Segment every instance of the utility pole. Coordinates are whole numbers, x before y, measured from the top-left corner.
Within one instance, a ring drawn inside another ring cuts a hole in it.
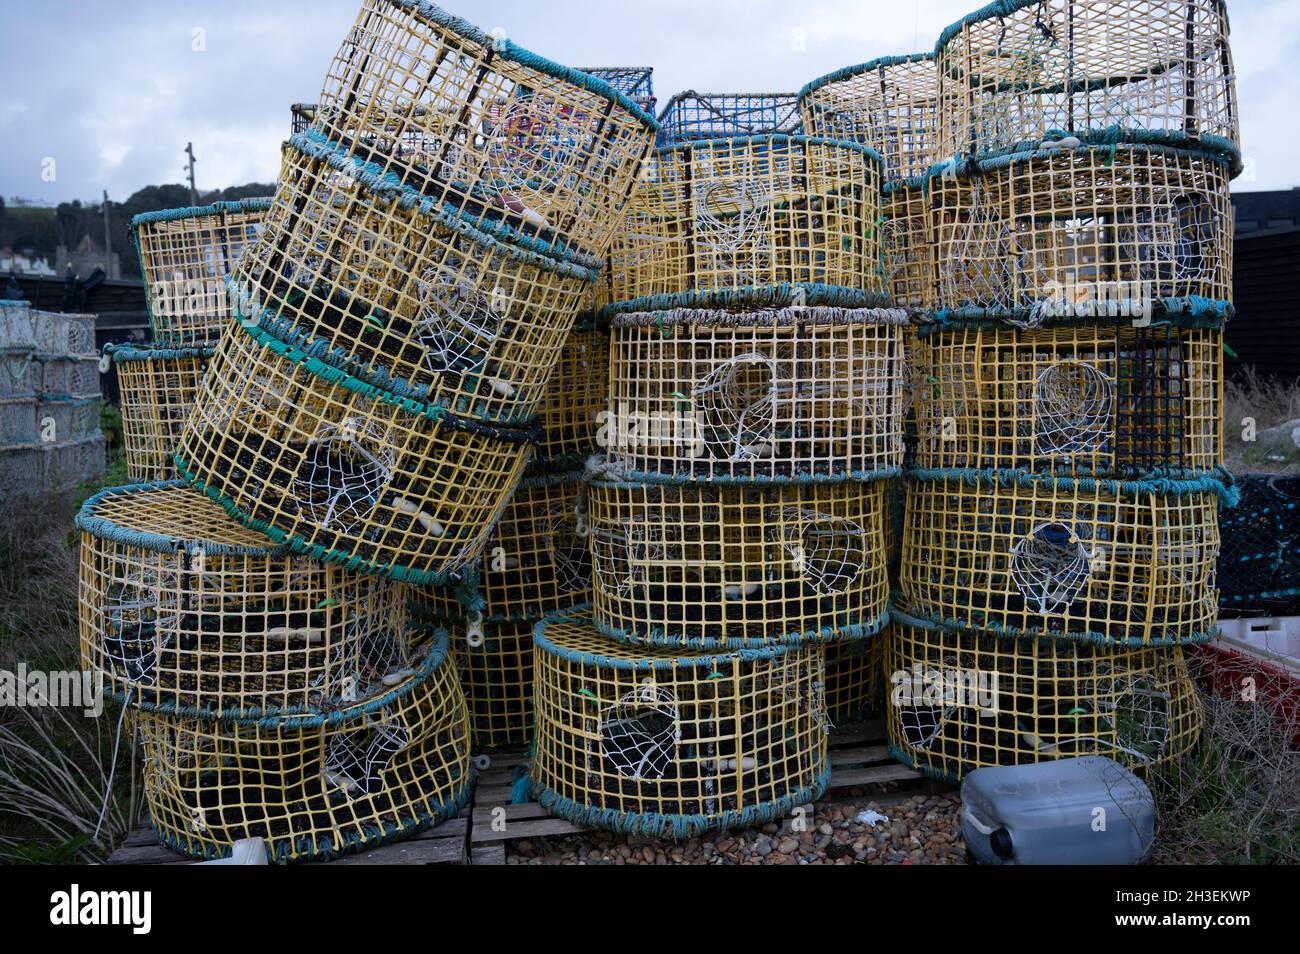
[[[192,142],[188,142],[185,152],[188,156],[188,175],[190,194],[190,203],[192,207],[197,205],[197,195],[196,191],[194,170],[195,164],[195,158],[193,150]]]
[[[104,233],[105,259],[105,271],[109,278],[117,277],[112,274],[111,266],[112,256],[112,243],[110,227],[109,204],[109,199],[107,191],[103,190],[103,211]]]

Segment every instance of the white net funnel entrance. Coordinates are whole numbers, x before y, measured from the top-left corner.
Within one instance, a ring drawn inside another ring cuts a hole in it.
[[[1064,611],[1075,601],[1088,582],[1090,571],[1090,556],[1087,548],[1071,528],[1059,523],[1046,523],[1035,527],[1031,533],[1014,546],[1011,556],[1011,575],[1030,612],[1050,613]]]
[[[485,363],[499,331],[501,318],[492,310],[488,294],[476,288],[469,279],[461,280],[454,275],[439,271],[426,275],[419,285],[420,310],[416,321],[419,331],[419,340],[426,350],[426,360],[430,370],[464,373],[480,370]]]
[[[363,431],[352,421],[339,426],[326,428],[323,436],[310,445],[294,480],[293,492],[300,509],[323,528],[350,533],[379,503],[393,476],[394,457],[378,434],[368,428]]]
[[[694,389],[694,398],[702,419],[702,443],[715,459],[746,460],[771,456],[774,449],[779,372],[775,361],[761,354],[751,353],[736,358],[712,370]]]
[[[373,794],[383,788],[383,776],[394,757],[411,743],[411,731],[400,721],[393,718],[386,711],[374,717],[372,723],[354,732],[330,737],[326,747],[324,772],[328,782],[343,789],[349,796]]]
[[[808,585],[819,594],[830,594],[843,592],[854,584],[863,573],[869,559],[868,537],[863,528],[853,521],[802,508],[787,508],[783,511],[775,536],[786,559],[792,561]]]
[[[662,778],[676,760],[680,732],[679,719],[675,698],[670,690],[648,682],[639,688],[627,693],[601,713],[599,729],[602,749],[609,766],[621,776],[634,780]]]
[[[1095,454],[1101,451],[1110,434],[1114,431],[1113,381],[1092,364],[1082,361],[1063,361],[1041,371],[1035,383],[1033,401],[1034,439],[1037,454],[1070,457],[1077,454]]]

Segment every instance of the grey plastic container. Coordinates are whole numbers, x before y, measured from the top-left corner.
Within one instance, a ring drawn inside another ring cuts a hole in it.
[[[1155,831],[1155,805],[1150,790],[1138,776],[1112,760],[1097,755],[1025,765],[979,768],[961,781],[961,829],[969,852],[980,864],[1008,864],[1133,865],[1149,859]]]

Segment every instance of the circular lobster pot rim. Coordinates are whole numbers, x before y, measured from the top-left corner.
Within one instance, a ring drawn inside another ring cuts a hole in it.
[[[1232,174],[1237,158],[1206,140],[1171,142],[1161,141],[1166,134],[1159,130],[1137,130],[1114,132],[1080,132],[1072,133],[1056,130],[1041,142],[1021,143],[976,157],[949,158],[937,163],[921,176],[891,184],[894,189],[920,179],[927,184],[935,180],[961,180],[1037,160],[1049,160],[1091,154],[1105,154],[1103,165],[1122,169],[1129,165],[1122,161],[1123,153],[1160,155],[1177,159],[1205,160],[1223,167]],[[1065,147],[1055,147],[1050,144],[1066,138],[1078,139],[1078,144]]]
[[[771,327],[807,324],[840,325],[860,324],[865,325],[905,325],[911,322],[910,314],[905,309],[891,308],[857,308],[827,305],[810,305],[779,308],[764,308],[747,311],[734,311],[712,308],[680,308],[640,312],[625,311],[611,317],[610,329],[634,328],[638,327],[686,325],[730,327]]]
[[[141,347],[126,343],[115,343],[104,346],[103,353],[111,355],[115,363],[143,362],[159,360],[200,359],[207,359],[212,357],[216,350],[215,346],[199,346],[179,348],[151,347]]]
[[[1025,629],[989,623],[977,623],[964,619],[944,619],[925,612],[913,613],[894,604],[889,610],[890,622],[897,625],[912,626],[946,633],[1007,642],[1037,643],[1068,647],[1085,645],[1103,651],[1128,652],[1167,649],[1207,643],[1217,636],[1217,629],[1174,637],[1168,636],[1152,638],[1115,638],[1088,632],[1054,632],[1036,629]]]
[[[1224,507],[1234,506],[1240,494],[1231,474],[1221,467],[1204,475],[1188,476],[1150,476],[1139,479],[1076,477],[1019,469],[910,468],[906,473],[907,480],[935,484],[956,481],[979,487],[1034,490],[1039,488],[1115,497],[1134,497],[1147,494],[1176,497],[1200,494],[1215,494]]]
[[[423,416],[454,429],[479,433],[511,444],[537,444],[541,437],[541,427],[534,422],[526,426],[512,426],[485,422],[449,411],[440,405],[428,403],[381,386],[340,368],[294,341],[285,339],[278,333],[255,321],[239,316],[233,322],[258,344],[268,347],[281,358],[299,366],[315,380],[328,387],[338,386],[400,409],[414,416]]]
[[[106,695],[132,708],[178,719],[191,719],[208,725],[229,726],[255,726],[259,729],[310,731],[320,729],[345,728],[415,691],[443,666],[450,654],[450,637],[445,627],[417,627],[429,635],[429,642],[424,656],[413,673],[382,693],[339,708],[316,710],[260,710],[252,709],[215,711],[164,703],[144,703],[127,692],[106,689]]]
[[[947,45],[970,25],[992,19],[1002,19],[1023,9],[1041,4],[1044,0],[996,0],[964,16],[955,22],[950,24],[941,31],[934,48],[933,55],[937,58]],[[1227,19],[1227,9],[1226,0],[1211,0],[1217,12]]]
[[[851,483],[865,484],[895,478],[905,473],[904,467],[899,466],[882,468],[874,471],[810,472],[774,475],[745,475],[703,474],[690,472],[664,473],[620,468],[618,477],[592,475],[587,478],[589,485],[610,489],[638,489],[647,487],[684,486],[703,488],[757,488],[814,485],[820,486]]]
[[[661,313],[686,309],[707,309],[745,312],[783,308],[800,305],[807,307],[821,306],[848,309],[888,309],[893,305],[888,295],[850,287],[815,283],[782,283],[769,285],[750,285],[716,289],[702,289],[639,297],[605,305],[596,312],[596,319],[612,321],[615,316],[627,313]]]
[[[190,538],[177,535],[138,530],[115,521],[96,512],[100,504],[114,498],[149,494],[154,491],[182,488],[187,486],[185,481],[178,479],[146,481],[106,488],[97,492],[84,502],[74,519],[74,526],[83,533],[121,545],[167,554],[201,547],[205,553],[217,556],[262,556],[270,558],[281,558],[290,555],[289,547],[274,544],[258,545],[233,544],[202,538]]]
[[[425,0],[385,0],[391,5],[408,10],[417,18],[431,24],[449,29],[463,38],[491,49],[495,57],[515,62],[524,67],[541,72],[618,104],[640,121],[649,130],[657,133],[660,127],[658,121],[635,101],[602,79],[572,67],[565,66],[520,46],[507,38],[498,38],[486,33],[476,25]]]
[[[583,603],[562,611],[548,614],[534,624],[533,643],[541,651],[574,664],[624,671],[650,673],[675,669],[714,668],[718,662],[744,662],[776,658],[807,649],[811,643],[801,640],[768,643],[762,646],[710,647],[694,650],[690,647],[635,644],[613,638],[609,645],[609,653],[594,653],[568,649],[546,634],[551,627],[570,626],[592,631],[599,636],[609,636],[593,620],[591,603]]]
[[[139,213],[132,218],[128,228],[135,234],[141,226],[209,217],[227,214],[268,211],[272,207],[273,197],[253,197],[236,200],[222,200],[207,205],[175,208]]]
[[[891,55],[874,58],[865,62],[840,68],[810,81],[803,86],[798,94],[801,106],[805,98],[826,86],[867,73],[892,67],[924,62],[933,62],[936,54],[932,51]]]

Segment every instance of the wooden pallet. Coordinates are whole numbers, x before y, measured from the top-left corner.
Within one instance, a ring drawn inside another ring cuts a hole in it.
[[[587,830],[568,821],[550,816],[535,802],[510,804],[511,786],[517,765],[526,758],[526,750],[509,750],[491,754],[491,765],[480,772],[473,800],[470,836],[470,864],[505,864],[505,843],[515,840],[579,834]],[[844,801],[856,791],[878,789],[893,782],[905,789],[871,797],[882,803],[901,800],[917,793],[948,787],[931,782],[914,769],[894,761],[887,748],[883,720],[875,720],[832,730],[830,742],[831,779],[823,800]]]
[[[469,818],[461,816],[420,832],[404,840],[359,853],[348,854],[329,862],[309,862],[309,864],[360,865],[459,865],[468,863]],[[146,826],[133,831],[107,861],[108,865],[168,865],[193,864],[193,860],[160,845],[151,829]]]
[[[548,814],[536,802],[509,803],[516,767],[528,757],[525,748],[491,753],[489,765],[479,771],[469,813],[396,843],[335,859],[330,865],[505,864],[507,841],[581,834],[589,830]],[[918,771],[893,761],[886,746],[883,722],[877,720],[835,729],[831,734],[829,754],[831,779],[823,801],[843,801],[864,790],[880,804],[901,800],[922,791],[948,788],[925,779]],[[187,864],[193,861],[159,845],[152,831],[146,827],[132,832],[107,863],[144,865]],[[901,790],[882,791],[886,784]]]

